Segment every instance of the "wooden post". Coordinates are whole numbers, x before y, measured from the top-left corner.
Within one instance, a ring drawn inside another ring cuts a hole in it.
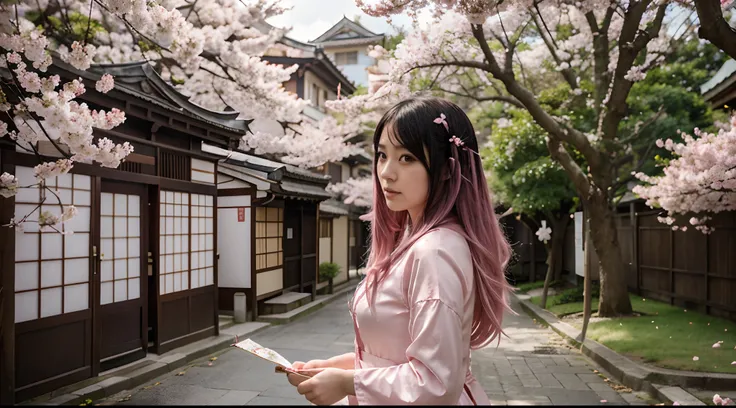
[[[638,232],[639,224],[638,219],[639,215],[635,210],[635,206],[634,201],[630,203],[631,230],[632,238],[631,237],[632,247],[632,267],[634,268],[636,279],[636,291],[637,295],[640,295],[640,272],[639,268],[638,245]]]
[[[669,284],[670,304],[674,306],[674,273],[673,269],[674,265],[674,231],[670,227],[669,231],[669,235],[670,239],[669,244],[670,257],[669,270],[669,278],[670,286]]]
[[[592,298],[591,289],[592,289],[590,268],[589,259],[587,251],[588,251],[590,242],[589,221],[588,216],[585,217],[584,248],[585,253],[584,260],[584,318],[580,341],[582,350],[582,343],[584,342],[590,317],[592,312]]]

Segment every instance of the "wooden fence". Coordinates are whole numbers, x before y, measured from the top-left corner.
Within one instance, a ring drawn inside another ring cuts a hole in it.
[[[709,223],[716,228],[711,234],[705,235],[690,226],[686,232],[672,230],[670,226],[660,223],[657,219],[661,211],[634,211],[633,204],[630,212],[617,215],[617,226],[623,260],[629,267],[627,277],[628,286],[632,292],[688,309],[736,320],[736,212],[717,214]]]
[[[736,212],[717,214],[710,223],[716,230],[707,236],[691,227],[685,232],[672,230],[670,226],[661,223],[656,219],[662,212],[649,209],[639,202],[630,204],[629,211],[615,215],[622,258],[627,267],[627,284],[632,293],[712,315],[736,320]],[[513,275],[517,282],[543,279],[546,271],[546,252],[532,231],[519,221],[506,217],[503,223],[508,237],[514,250]],[[563,252],[563,271],[570,278],[574,277],[574,230],[572,222],[568,229]],[[589,257],[590,265],[597,265],[597,258],[593,252]]]

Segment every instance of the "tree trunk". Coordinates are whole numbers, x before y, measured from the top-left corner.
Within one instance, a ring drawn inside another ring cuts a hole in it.
[[[626,277],[626,268],[621,256],[617,231],[614,219],[614,212],[608,207],[605,194],[599,192],[591,196],[587,204],[586,209],[589,213],[590,234],[599,260],[600,270],[600,292],[598,314],[603,317],[613,317],[632,314],[632,308],[628,292]]]
[[[561,271],[564,244],[566,231],[569,218],[564,214],[561,218],[551,220],[552,224],[552,239],[550,245],[547,246],[548,253],[547,260],[547,271],[541,299],[541,307],[546,310],[546,305],[549,287],[554,276],[555,280],[559,279],[558,267]]]

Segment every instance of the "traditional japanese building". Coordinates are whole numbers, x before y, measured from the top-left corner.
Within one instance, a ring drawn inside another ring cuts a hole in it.
[[[219,308],[225,312],[233,310],[233,297],[236,292],[246,293],[247,309],[250,319],[256,319],[261,313],[265,301],[289,292],[308,293],[313,301],[318,283],[318,257],[320,241],[318,235],[319,203],[332,197],[325,189],[330,177],[279,162],[265,159],[239,152],[229,151],[205,144],[203,149],[224,158],[219,162],[217,174],[219,227],[218,232],[218,242],[221,250],[219,260]]]
[[[95,130],[95,137],[106,137],[117,143],[130,142],[136,150],[116,169],[76,162],[69,173],[46,181],[57,193],[63,205],[76,205],[79,214],[66,225],[75,232],[67,235],[39,230],[38,224],[29,223],[23,232],[0,228],[0,253],[2,316],[0,375],[0,400],[4,405],[21,401],[94,376],[111,368],[139,359],[150,353],[160,353],[218,333],[218,267],[217,262],[218,190],[215,184],[219,158],[201,150],[202,142],[231,149],[248,129],[249,121],[237,119],[238,112],[213,112],[196,105],[161,78],[147,62],[94,66],[83,72],[57,60],[48,71],[61,76],[63,83],[81,77],[88,91],[78,98],[94,109],[120,109],[126,113],[125,123],[111,130]],[[42,202],[40,209],[59,213],[57,200],[39,188],[21,188],[15,197],[0,200],[0,224],[7,224],[14,214],[26,215]],[[17,175],[22,187],[36,183],[32,168],[41,162],[37,157],[20,151],[6,138],[0,140],[0,171]],[[105,95],[95,91],[95,83],[105,72],[115,76],[116,87]],[[46,162],[59,154],[51,145],[38,146]],[[38,210],[29,218],[36,221]]]
[[[321,47],[325,52],[335,63],[356,85],[369,86],[369,73],[367,69],[376,63],[375,59],[368,55],[368,45],[384,45],[385,35],[372,32],[356,22],[349,19],[344,16],[340,21],[310,43]]]

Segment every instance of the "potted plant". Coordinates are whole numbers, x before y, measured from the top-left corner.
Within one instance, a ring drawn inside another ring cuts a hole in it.
[[[320,281],[328,280],[328,293],[331,294],[333,293],[333,278],[337,276],[340,272],[340,267],[338,264],[329,262],[324,262],[319,265],[319,273]]]

